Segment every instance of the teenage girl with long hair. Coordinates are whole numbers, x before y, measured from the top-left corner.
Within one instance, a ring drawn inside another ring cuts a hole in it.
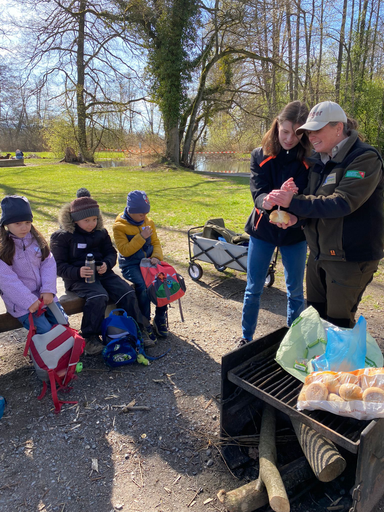
[[[276,247],[279,247],[283,262],[287,293],[287,323],[289,327],[304,308],[303,283],[307,248],[303,229],[290,227],[283,229],[271,223],[269,216],[276,209],[268,199],[268,193],[281,188],[301,193],[308,183],[308,167],[304,160],[311,153],[309,139],[305,134],[297,137],[295,130],[307,119],[308,109],[305,104],[299,101],[295,101],[286,105],[272,123],[270,128],[263,138],[261,147],[255,149],[251,156],[251,172],[250,187],[255,206],[244,229],[250,236],[247,265],[247,284],[244,296],[242,319],[242,337],[239,343],[240,346],[252,340],[257,324],[261,296],[271,259]]]

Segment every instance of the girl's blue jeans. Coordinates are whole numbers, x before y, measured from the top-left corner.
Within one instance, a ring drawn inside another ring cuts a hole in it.
[[[260,298],[263,291],[265,281],[270,263],[276,246],[251,236],[249,244],[247,260],[247,283],[244,297],[242,317],[242,330],[244,338],[251,341],[256,329],[260,304]],[[304,299],[303,284],[307,250],[307,243],[304,241],[296,244],[279,247],[283,263],[287,294],[287,325],[290,326],[295,319],[300,315],[304,308]]]
[[[36,334],[43,334],[50,331],[53,326],[57,324],[57,320],[51,311],[47,308],[45,312],[40,316],[36,316],[36,313],[33,313],[33,320],[36,330]],[[22,316],[18,317],[19,322],[29,331],[29,314],[27,314]],[[57,305],[66,318],[68,318],[66,314],[63,309],[62,305],[57,301]]]

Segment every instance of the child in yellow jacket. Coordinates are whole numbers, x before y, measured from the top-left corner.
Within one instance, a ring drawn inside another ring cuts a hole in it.
[[[150,321],[150,301],[145,283],[140,270],[140,263],[142,258],[151,258],[151,263],[156,264],[163,260],[163,254],[154,223],[147,215],[150,210],[150,203],[145,191],[130,191],[127,197],[127,205],[123,212],[117,216],[113,225],[113,232],[116,245],[119,253],[118,262],[124,278],[134,283],[140,310],[144,317]],[[153,328],[149,325],[146,329],[148,337],[154,341],[157,335],[164,338],[167,336],[167,306],[156,307]]]

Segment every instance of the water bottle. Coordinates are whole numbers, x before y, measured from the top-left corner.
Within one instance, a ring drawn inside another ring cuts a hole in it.
[[[89,267],[92,269],[93,273],[94,274],[90,277],[85,278],[85,282],[88,283],[94,283],[95,281],[95,260],[93,254],[89,253],[86,258],[85,262],[85,266]]]

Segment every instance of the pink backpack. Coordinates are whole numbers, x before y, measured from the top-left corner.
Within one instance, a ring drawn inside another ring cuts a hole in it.
[[[55,316],[58,322],[50,331],[44,334],[36,334],[36,331],[33,320],[33,316],[30,312],[29,319],[30,327],[24,351],[24,357],[29,353],[34,365],[37,375],[43,382],[43,388],[41,393],[38,398],[40,400],[44,397],[48,387],[47,383],[50,383],[52,399],[55,406],[55,413],[59,413],[61,409],[62,404],[67,403],[76,404],[78,401],[68,401],[58,400],[57,391],[69,392],[72,388],[68,386],[69,382],[76,377],[75,373],[77,364],[85,346],[85,340],[79,335],[77,331],[64,324],[66,322],[65,318],[55,303],[53,303],[48,306]],[[42,301],[39,307],[38,314],[44,313]]]

